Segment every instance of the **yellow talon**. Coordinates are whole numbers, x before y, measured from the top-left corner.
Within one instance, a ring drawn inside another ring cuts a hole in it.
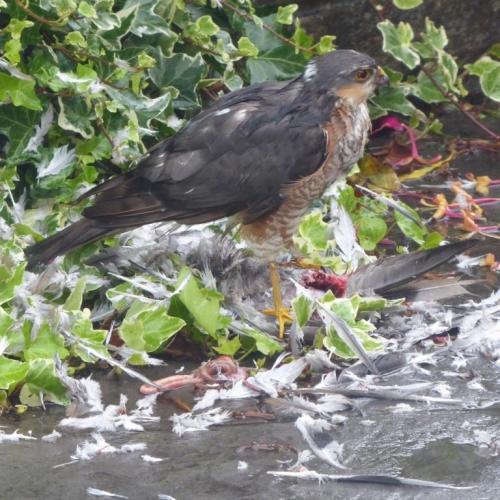
[[[273,308],[265,309],[262,312],[267,315],[274,316],[277,318],[279,329],[279,338],[283,340],[286,326],[293,322],[293,318],[289,309],[283,307],[277,311]]]
[[[291,323],[293,319],[291,315],[290,310],[283,306],[281,292],[279,269],[276,264],[270,264],[269,268],[270,272],[273,298],[273,308],[264,310],[264,314],[272,315],[276,317],[278,321],[279,331],[279,338],[283,339],[284,337],[286,325]]]

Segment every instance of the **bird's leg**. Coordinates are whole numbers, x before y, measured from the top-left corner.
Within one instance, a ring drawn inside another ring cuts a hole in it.
[[[278,320],[279,332],[279,338],[284,338],[286,324],[292,322],[292,318],[289,310],[283,306],[282,300],[280,280],[279,269],[275,263],[271,263],[269,266],[269,270],[271,278],[272,291],[273,297],[273,309],[267,309],[263,311],[266,314],[275,316]]]
[[[307,258],[301,257],[294,257],[290,262],[286,264],[291,267],[295,267],[301,269],[306,269],[321,270],[322,268],[321,264],[316,264]]]

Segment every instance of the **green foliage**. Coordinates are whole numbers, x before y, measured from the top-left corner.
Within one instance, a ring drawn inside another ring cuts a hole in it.
[[[157,351],[163,343],[167,342],[172,337],[186,324],[181,318],[169,316],[167,311],[167,307],[163,305],[159,305],[143,303],[139,301],[135,301],[129,309],[120,327],[120,336],[131,349],[138,351],[128,361],[133,364],[144,364],[141,353]]]
[[[407,23],[401,22],[396,26],[388,19],[377,24],[383,38],[383,50],[390,54],[407,68],[416,72],[416,76],[410,75],[405,82],[401,73],[388,70],[391,87],[382,90],[373,100],[378,109],[373,109],[372,116],[381,116],[389,110],[413,117],[417,122],[425,118],[406,97],[413,95],[430,104],[446,102],[450,97],[461,98],[468,94],[462,82],[463,76],[459,70],[459,65],[455,57],[446,51],[448,40],[444,26],[437,26],[428,17],[425,21],[425,30],[416,38],[412,27]],[[479,76],[482,90],[490,98],[496,101],[500,100],[500,62],[488,56],[484,56],[473,64],[464,66],[472,75]],[[415,8],[419,2],[408,0],[393,1],[400,8]]]
[[[494,101],[500,102],[500,60],[495,60],[488,56],[484,56],[473,64],[464,66],[471,74],[479,77],[481,87],[484,93]],[[500,59],[500,54],[496,53],[497,59]]]

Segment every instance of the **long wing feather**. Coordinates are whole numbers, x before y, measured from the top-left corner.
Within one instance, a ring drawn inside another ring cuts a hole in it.
[[[95,196],[94,204],[83,211],[86,222],[79,222],[79,232],[68,228],[30,249],[32,263],[45,262],[60,254],[105,235],[121,232],[147,223],[172,220],[188,224],[207,222],[244,211],[248,221],[275,210],[284,201],[281,192],[283,187],[300,178],[309,175],[323,164],[325,151],[325,138],[321,126],[313,121],[301,122],[301,112],[296,103],[302,84],[299,80],[289,82],[274,82],[248,87],[223,98],[213,107],[201,113],[184,129],[176,135],[156,145],[132,171],[109,180],[94,188],[83,197]]]

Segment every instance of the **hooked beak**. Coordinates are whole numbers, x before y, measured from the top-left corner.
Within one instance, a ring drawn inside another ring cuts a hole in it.
[[[378,65],[375,77],[375,82],[378,88],[379,87],[384,86],[388,86],[389,82],[389,79],[383,69],[379,66]]]

